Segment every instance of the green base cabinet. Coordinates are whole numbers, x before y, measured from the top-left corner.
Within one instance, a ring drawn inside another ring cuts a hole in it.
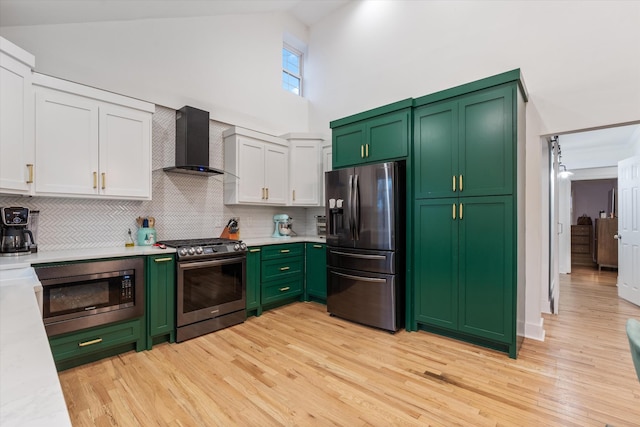
[[[524,336],[524,237],[517,234],[523,230],[524,202],[524,106],[526,95],[519,70],[510,72],[416,99],[413,118],[414,130],[412,153],[413,224],[412,273],[412,318],[408,320],[408,330],[423,329],[503,351],[515,358]]]
[[[60,371],[95,361],[131,350],[140,351],[144,350],[146,345],[145,328],[145,316],[131,321],[121,322],[99,327],[89,328],[81,331],[49,337],[49,341],[55,363],[58,371]]]
[[[305,243],[305,268],[306,266],[305,275],[306,280],[305,287],[305,301],[316,301],[326,304],[327,292],[326,250],[326,244],[312,243]]]
[[[304,280],[304,243],[291,243],[287,244],[270,245],[262,247],[261,256],[261,303],[264,308],[271,308],[297,300],[301,300],[303,296]]]
[[[162,254],[164,255],[147,256],[147,273],[146,306],[147,314],[147,350],[151,349],[153,345],[162,342],[175,342],[175,295],[176,291],[175,282],[175,258],[173,254]]]
[[[247,317],[252,315],[259,316],[262,314],[261,295],[261,247],[249,247],[247,250],[246,275],[246,307]]]
[[[411,135],[411,109],[412,101],[409,99],[392,104],[359,114],[331,122],[332,134],[332,165],[334,169],[362,164],[373,163],[396,159],[402,159],[407,157]]]

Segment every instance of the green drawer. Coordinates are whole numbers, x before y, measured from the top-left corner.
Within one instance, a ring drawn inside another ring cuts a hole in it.
[[[285,256],[304,256],[304,243],[291,243],[289,244],[282,244],[266,246],[262,247],[262,260],[279,259]]]
[[[304,272],[304,258],[300,256],[301,257],[290,257],[268,261],[262,261],[261,278],[262,282],[265,282],[275,280],[287,280],[294,276],[302,277]]]
[[[297,296],[302,294],[303,286],[303,281],[302,277],[300,277],[287,280],[279,281],[269,284],[263,284],[262,301],[264,305]]]
[[[73,333],[66,334],[50,338],[49,341],[55,362],[83,356],[92,353],[101,351],[124,344],[137,342],[141,340],[142,336],[141,319],[135,320],[93,328]]]

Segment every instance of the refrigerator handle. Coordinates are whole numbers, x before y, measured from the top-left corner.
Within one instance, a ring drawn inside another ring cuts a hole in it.
[[[360,222],[360,214],[359,181],[359,177],[356,173],[354,180],[354,200],[353,204],[354,218],[354,240],[359,240]]]
[[[348,211],[349,231],[351,240],[354,240],[354,233],[353,208],[352,202],[353,192],[353,175],[349,175],[349,182],[348,205]]]

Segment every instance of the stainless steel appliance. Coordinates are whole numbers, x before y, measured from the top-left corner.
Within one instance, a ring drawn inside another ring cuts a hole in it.
[[[273,220],[275,224],[275,228],[272,237],[280,238],[285,237],[283,238],[291,237],[292,234],[296,235],[295,234],[292,229],[292,219],[289,215],[285,214],[277,214],[273,216]]]
[[[325,173],[327,234],[327,311],[333,315],[367,325],[395,332],[404,326],[405,250],[405,162],[389,162],[384,163],[336,170]]]
[[[160,243],[177,249],[177,262],[176,283],[177,287],[176,310],[176,341],[180,342],[243,322],[246,318],[246,246],[242,241],[220,238],[209,239],[167,240]]]
[[[31,231],[26,228],[29,224],[30,212],[28,208],[24,207],[4,207],[0,209],[1,220],[0,229],[0,254],[3,256],[26,255],[31,253],[31,246],[35,245],[33,235]]]
[[[110,323],[141,317],[144,313],[144,287],[145,281],[143,257],[135,258],[121,258],[104,261],[94,261],[46,266],[38,266],[34,268],[43,288],[43,320],[48,337]]]

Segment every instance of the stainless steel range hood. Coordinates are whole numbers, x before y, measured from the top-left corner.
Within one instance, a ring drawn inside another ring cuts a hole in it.
[[[223,174],[225,171],[209,167],[209,112],[192,107],[186,106],[176,112],[176,135],[175,158],[175,166],[164,168],[164,171],[209,176]]]

